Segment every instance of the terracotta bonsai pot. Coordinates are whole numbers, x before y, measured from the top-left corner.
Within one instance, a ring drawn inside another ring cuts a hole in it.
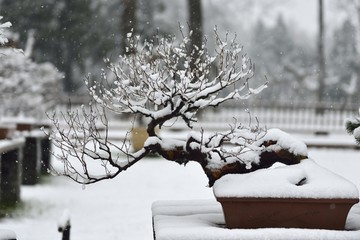
[[[344,230],[346,219],[350,208],[360,200],[358,199],[301,199],[291,198],[287,199],[265,198],[217,198],[222,206],[225,218],[226,226],[231,229],[236,228],[242,228],[246,229],[255,228],[274,228],[278,227],[285,228],[300,228],[321,229]]]
[[[359,201],[359,193],[357,187],[346,179],[318,165],[312,160],[306,159],[297,164],[289,166],[282,166],[259,170],[246,174],[228,174],[216,181],[213,188],[215,196],[222,206],[226,224],[228,228],[296,228],[324,229],[337,230],[344,230],[348,213],[351,207]]]

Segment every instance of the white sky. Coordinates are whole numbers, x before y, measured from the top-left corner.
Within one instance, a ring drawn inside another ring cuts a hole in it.
[[[287,0],[285,5],[284,3],[282,7],[277,8],[274,12],[282,12],[285,17],[291,22],[294,22],[294,26],[298,27],[302,30],[311,34],[316,34],[318,30],[318,0]],[[340,10],[336,9],[336,0],[323,0],[324,8],[325,24],[327,28],[331,28],[336,27],[338,22],[344,17],[344,12]]]
[[[278,12],[279,11],[282,12],[286,18],[290,21],[294,21],[294,24],[298,25],[302,30],[306,30],[310,32],[311,33],[315,33],[317,30],[317,11],[318,9],[317,4],[318,0],[292,0],[294,1],[289,1],[288,7],[287,5],[286,8],[279,8]]]

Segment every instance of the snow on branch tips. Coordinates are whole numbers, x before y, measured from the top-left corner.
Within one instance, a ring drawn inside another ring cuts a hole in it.
[[[242,46],[229,33],[222,38],[215,28],[214,35],[216,45],[212,52],[207,46],[207,37],[200,48],[196,49],[196,54],[191,51],[189,37],[182,32],[182,38],[155,36],[151,39],[142,42],[140,37],[132,33],[127,35],[129,43],[127,53],[119,57],[116,63],[106,59],[107,69],[102,69],[100,79],[94,80],[89,76],[85,82],[94,102],[77,112],[70,111],[64,114],[62,122],[66,123],[67,129],[55,117],[51,117],[56,129],[50,134],[54,142],[61,150],[62,154],[57,156],[64,164],[64,174],[78,182],[87,184],[114,177],[148,155],[155,153],[170,161],[185,164],[189,161],[199,162],[208,177],[210,186],[223,175],[229,173],[243,173],[266,167],[277,161],[292,164],[305,157],[285,147],[281,156],[277,155],[280,144],[288,142],[276,139],[260,141],[268,132],[257,126],[246,126],[236,121],[230,124],[227,132],[208,133],[203,130],[192,132],[184,140],[164,139],[157,132],[167,122],[181,120],[191,129],[199,111],[211,107],[216,107],[230,100],[244,100],[266,88],[267,82],[257,87],[251,87],[250,81],[254,74],[254,65],[244,52]],[[144,120],[149,137],[142,149],[133,153],[129,139],[130,131],[124,136],[124,141],[120,143],[112,143],[108,137],[109,127],[106,115],[107,109],[115,113],[137,116]],[[102,166],[102,171],[94,173],[91,168],[96,164]],[[266,155],[268,157],[266,161],[262,157]]]
[[[215,106],[232,99],[246,99],[252,94],[260,92],[267,84],[255,89],[250,88],[248,82],[253,75],[253,65],[251,61],[242,51],[242,47],[233,39],[221,39],[215,31],[217,46],[212,56],[206,47],[206,40],[198,51],[194,68],[188,67],[195,54],[188,52],[189,38],[185,36],[179,41],[173,37],[163,38],[156,36],[151,40],[140,43],[137,36],[129,35],[129,46],[135,49],[133,54],[126,54],[120,57],[116,65],[107,60],[108,69],[113,73],[109,76],[104,73],[102,78],[93,84],[87,84],[90,92],[96,101],[112,111],[119,113],[137,113],[150,119],[155,123],[164,123],[168,118],[181,117],[190,127],[192,122],[196,121],[196,112],[206,107]],[[110,85],[109,78],[114,79]]]

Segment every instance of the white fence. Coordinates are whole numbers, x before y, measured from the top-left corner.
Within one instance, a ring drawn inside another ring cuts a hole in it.
[[[244,124],[249,124],[251,115],[251,123],[256,124],[255,117],[259,122],[259,126],[265,126],[268,128],[276,127],[291,132],[311,132],[315,133],[330,132],[345,132],[345,127],[344,123],[347,118],[351,118],[358,115],[358,107],[354,106],[349,106],[330,104],[294,104],[280,103],[276,103],[253,103],[249,107],[233,104],[227,104],[218,109],[211,111],[204,112],[201,116],[200,120],[203,126],[208,125],[218,129],[224,128],[235,119]]]
[[[263,101],[261,102],[252,102],[244,103],[232,102],[226,103],[217,108],[212,109],[208,109],[200,114],[199,119],[199,123],[195,124],[195,128],[202,127],[208,129],[219,130],[228,129],[230,124],[234,122],[235,119],[243,124],[249,124],[250,116],[252,124],[256,124],[256,118],[259,122],[259,126],[270,128],[276,127],[289,132],[320,133],[337,133],[345,131],[345,120],[359,115],[359,109],[360,105],[332,103],[300,103],[268,102]],[[70,101],[74,108],[82,103],[87,103],[89,99],[81,98],[72,98]],[[59,106],[58,110],[62,108],[63,110],[67,108],[67,101],[63,105]],[[175,128],[183,128],[184,124],[176,124]]]

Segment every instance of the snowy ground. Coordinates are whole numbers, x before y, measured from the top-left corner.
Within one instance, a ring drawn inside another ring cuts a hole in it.
[[[71,235],[71,240],[93,240],[104,239],[113,240],[117,239],[134,240],[152,239],[151,210],[151,205],[155,200],[174,199],[205,199],[214,198],[212,190],[206,187],[207,180],[200,167],[195,164],[190,164],[186,167],[181,167],[175,164],[156,158],[140,162],[116,179],[107,181],[84,187],[61,177],[49,177],[44,179],[43,183],[35,186],[22,186],[22,198],[25,203],[24,208],[16,212],[13,217],[0,220],[0,229],[10,229],[16,232],[19,240],[61,239],[61,234],[57,232],[57,223],[65,209],[69,209],[72,224]],[[309,156],[322,165],[342,175],[352,181],[360,188],[360,176],[358,172],[360,168],[360,151],[352,150],[310,149]]]

